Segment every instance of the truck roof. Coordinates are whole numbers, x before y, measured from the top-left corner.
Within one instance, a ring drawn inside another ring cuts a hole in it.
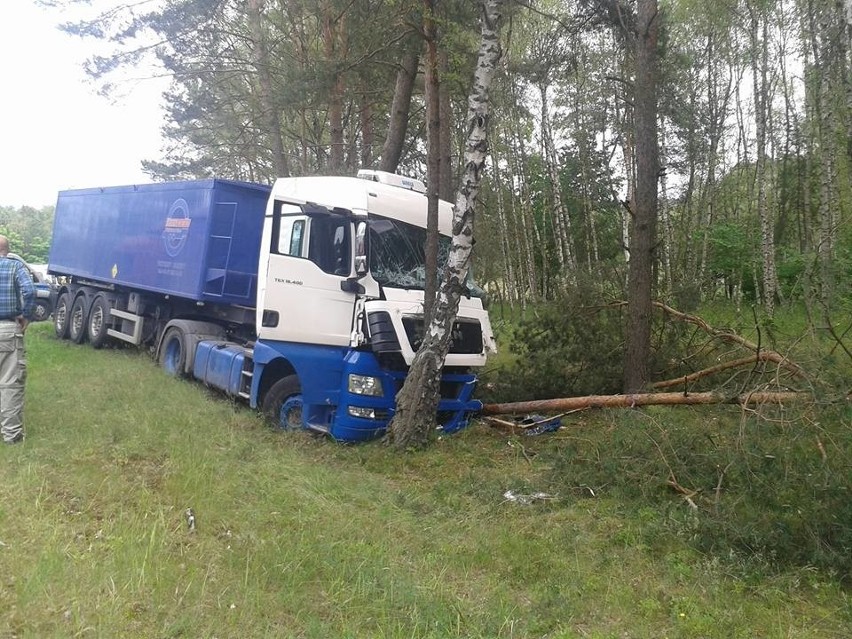
[[[59,192],[59,196],[63,197],[103,193],[132,193],[142,191],[163,191],[182,191],[188,189],[211,189],[218,185],[232,185],[244,189],[253,189],[268,193],[271,188],[267,185],[250,182],[217,178],[208,178],[210,179],[168,181],[126,185],[106,186],[64,190]]]
[[[272,198],[279,200],[285,199],[295,203],[312,203],[328,207],[338,207],[399,220],[422,228],[426,227],[428,201],[425,195],[409,189],[356,177],[324,177],[311,177],[279,178],[275,183],[272,190]],[[447,201],[439,200],[439,233],[448,236],[452,234],[453,205]]]

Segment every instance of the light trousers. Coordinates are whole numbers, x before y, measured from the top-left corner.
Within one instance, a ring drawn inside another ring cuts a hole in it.
[[[5,442],[11,441],[23,434],[23,415],[26,373],[26,361],[24,345],[24,337],[19,328],[17,322],[2,320],[0,324],[0,431]]]

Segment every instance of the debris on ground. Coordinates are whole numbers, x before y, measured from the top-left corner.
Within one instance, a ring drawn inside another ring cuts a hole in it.
[[[556,496],[541,492],[538,492],[530,494],[518,494],[511,490],[508,490],[503,493],[504,500],[517,503],[524,505],[529,505],[539,501],[551,501],[559,498]]]

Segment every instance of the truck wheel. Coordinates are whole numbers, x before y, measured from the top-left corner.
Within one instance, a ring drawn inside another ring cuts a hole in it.
[[[161,342],[158,360],[161,367],[170,375],[180,377],[186,377],[185,367],[186,363],[186,345],[184,332],[180,327],[172,326],[166,332]]]
[[[99,295],[94,301],[91,308],[87,324],[88,339],[93,348],[98,349],[102,347],[108,339],[107,330],[109,326],[110,318],[110,305],[104,297]]]
[[[276,382],[269,390],[264,397],[261,408],[264,415],[273,425],[287,430],[304,428],[304,423],[302,417],[302,407],[303,403],[300,384],[297,375],[290,375]]]
[[[68,325],[68,333],[69,337],[74,343],[79,344],[84,343],[86,336],[86,316],[85,312],[86,308],[85,299],[81,294],[75,300],[71,308]]]
[[[37,300],[34,305],[33,314],[33,319],[36,321],[42,321],[47,319],[50,313],[49,304],[42,300]]]
[[[54,313],[54,322],[55,334],[57,338],[63,340],[68,338],[70,313],[70,296],[67,292],[60,295],[57,301]]]

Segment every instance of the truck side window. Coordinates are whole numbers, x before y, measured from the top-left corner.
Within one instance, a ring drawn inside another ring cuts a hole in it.
[[[349,276],[351,268],[351,254],[350,223],[348,219],[335,216],[317,216],[311,218],[309,237],[309,245],[308,258],[326,273],[344,276]]]
[[[298,219],[293,221],[290,243],[288,254],[294,256],[302,256],[302,247],[304,234],[305,220],[301,219]]]
[[[272,240],[271,251],[276,254],[303,257],[308,218],[303,213],[300,207],[294,204],[278,202],[274,213],[272,229]]]

